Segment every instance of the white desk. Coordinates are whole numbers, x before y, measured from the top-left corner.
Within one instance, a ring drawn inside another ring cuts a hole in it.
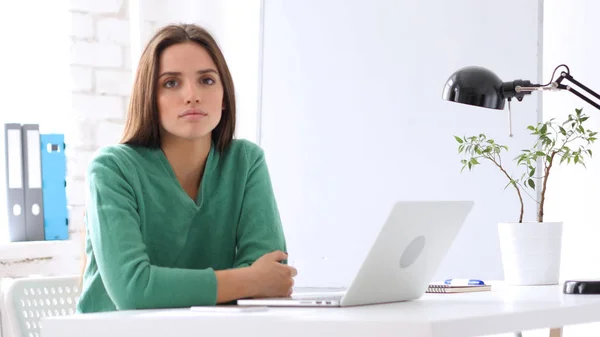
[[[531,287],[509,287],[497,286],[490,292],[459,294],[426,294],[422,299],[408,302],[346,308],[270,308],[267,312],[247,313],[198,313],[183,309],[132,311],[47,318],[43,320],[42,337],[116,337],[143,336],[147,337],[217,335],[221,336],[300,337],[335,336],[351,337],[378,336],[459,337],[488,335],[535,329],[559,327],[572,324],[600,322],[600,295],[563,295],[561,286]]]

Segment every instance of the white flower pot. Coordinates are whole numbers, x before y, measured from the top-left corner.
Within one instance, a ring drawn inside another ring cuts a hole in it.
[[[522,223],[498,223],[499,238],[505,281],[508,285],[553,285],[559,283],[563,222],[526,222]]]

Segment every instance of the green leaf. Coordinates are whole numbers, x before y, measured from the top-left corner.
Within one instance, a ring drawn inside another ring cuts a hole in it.
[[[545,156],[546,154],[545,153],[541,151],[537,151],[536,154],[538,156]]]
[[[544,124],[540,130],[539,132],[544,135],[546,134],[547,130],[547,124]]]
[[[529,173],[529,177],[532,177],[535,173],[535,168],[531,168],[530,172]]]
[[[463,139],[457,136],[454,136],[457,142],[461,144],[464,143]]]
[[[593,150],[589,149],[587,151],[590,157],[592,157],[592,151]]]
[[[560,133],[564,136],[566,136],[566,134],[567,134],[565,129],[563,127],[559,126]]]
[[[529,130],[533,130],[531,131],[535,130],[535,127],[531,125],[530,124],[527,128]]]
[[[475,159],[477,158],[471,158],[470,162],[469,163],[474,165],[481,164]]]
[[[534,179],[528,179],[528,181],[527,181],[529,186],[534,189],[535,189],[535,184],[533,180]]]

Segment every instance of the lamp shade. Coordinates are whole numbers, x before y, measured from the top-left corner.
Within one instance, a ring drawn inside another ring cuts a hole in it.
[[[505,103],[505,98],[502,93],[503,82],[498,76],[486,68],[475,66],[468,66],[460,69],[452,74],[447,80],[443,90],[443,99],[450,101],[487,108],[503,110]]]

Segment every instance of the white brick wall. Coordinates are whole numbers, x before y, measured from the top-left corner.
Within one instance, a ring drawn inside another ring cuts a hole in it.
[[[77,13],[71,12],[71,28],[72,26],[71,35],[73,37],[84,39],[93,38],[94,33],[92,16],[88,14]]]
[[[92,69],[89,67],[76,66],[72,65],[70,69],[71,81],[71,88],[72,92],[91,92],[93,84]]]
[[[73,93],[72,98],[72,106],[73,112],[77,117],[89,120],[97,121],[105,119],[122,119],[124,115],[122,100],[124,97],[104,95],[100,93]]]
[[[114,44],[102,42],[91,42],[75,39],[71,46],[71,64],[78,65],[82,65],[98,67],[107,67],[120,68],[123,64],[123,49],[121,46]]]
[[[67,164],[70,170],[69,174],[72,179],[84,180],[88,164],[94,155],[94,151],[90,150],[86,150],[82,148],[70,148],[70,147],[66,149],[66,153],[68,160]],[[69,199],[70,205],[77,205],[79,204]]]
[[[130,28],[128,17],[128,8],[129,4],[127,0],[71,0],[70,4],[71,24],[71,56],[72,122],[65,133],[65,140],[67,144],[67,193],[70,210],[69,218],[71,239],[76,240],[80,239],[80,231],[83,227],[83,215],[85,200],[85,174],[88,164],[96,150],[100,147],[118,142],[123,130],[127,101],[131,89]]]
[[[98,123],[95,129],[95,140],[96,144],[100,147],[108,145],[117,143],[119,141],[121,133],[124,127],[124,122],[120,121],[104,121],[99,123]]]
[[[71,177],[70,183],[67,184],[66,192],[67,196],[70,206],[85,206],[85,189],[81,187],[83,187],[84,179],[77,178],[75,177]],[[75,215],[78,217],[80,215]],[[76,228],[71,228],[74,229]]]
[[[130,45],[130,34],[129,21],[124,19],[110,18],[100,19],[97,23],[97,37],[99,41],[104,42],[114,43],[122,45]]]
[[[132,55],[130,46],[125,48],[124,49],[124,53],[123,57],[124,61],[123,68],[127,70],[131,70],[132,68]]]
[[[101,69],[97,69],[95,72],[95,87],[98,94],[116,95],[125,97],[130,95],[132,84],[132,75],[131,71],[127,70]]]
[[[151,21],[159,21],[168,20],[170,15],[169,12],[169,5],[166,0],[140,0],[144,2],[140,8],[140,15],[144,20]]]
[[[70,8],[72,12],[84,12],[93,14],[97,15],[102,14],[119,14],[126,5],[124,0],[104,0],[100,1],[96,0],[70,0]]]

